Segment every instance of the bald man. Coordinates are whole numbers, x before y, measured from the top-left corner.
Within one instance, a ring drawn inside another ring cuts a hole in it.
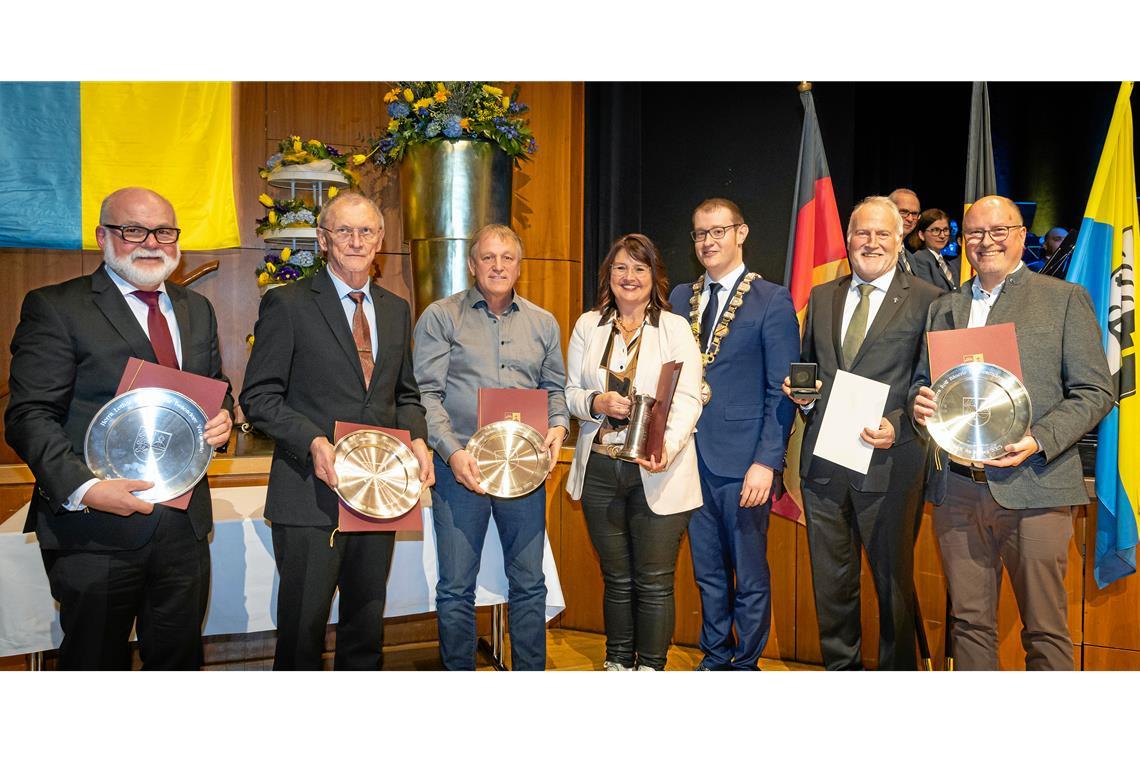
[[[105,260],[93,274],[28,292],[11,345],[11,400],[5,416],[6,440],[28,465],[36,479],[25,531],[36,531],[53,597],[59,602],[63,636],[59,664],[62,669],[128,669],[131,663],[128,639],[134,628],[144,669],[197,669],[202,662],[201,628],[207,607],[210,566],[207,536],[213,526],[210,493],[205,478],[195,487],[187,510],[149,503],[132,495],[153,485],[143,481],[96,478],[84,461],[84,439],[93,415],[113,398],[128,359],[134,357],[228,382],[222,373],[214,310],[206,297],[165,281],[179,265],[179,230],[173,206],[162,196],[143,188],[122,188],[104,199],[95,236]],[[217,448],[229,439],[233,401],[227,389],[223,410],[207,423],[205,443]]]
[[[1059,249],[1062,243],[1069,234],[1067,228],[1055,227],[1048,231],[1042,239],[1042,258],[1047,260],[1051,256]]]
[[[929,470],[925,497],[937,506],[932,515],[952,602],[950,623],[957,669],[993,670],[998,668],[997,609],[1003,565],[1008,570],[1023,625],[1021,636],[1028,670],[1073,670],[1073,644],[1068,627],[1065,576],[1072,529],[1071,506],[1089,503],[1076,442],[1106,415],[1114,403],[1109,371],[1089,293],[1081,286],[1031,272],[1022,262],[1026,231],[1020,212],[1009,198],[988,195],[971,206],[962,223],[966,257],[977,274],[958,291],[944,295],[929,308],[926,332],[1007,323],[1015,324],[1023,378],[1033,408],[1028,434],[1007,446],[1000,457],[980,462],[964,461],[940,451]],[[911,393],[913,417],[920,427],[935,410],[925,342]]]

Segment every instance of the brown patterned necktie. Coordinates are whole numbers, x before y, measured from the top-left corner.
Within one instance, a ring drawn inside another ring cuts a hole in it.
[[[352,291],[348,295],[356,304],[352,322],[352,331],[355,344],[364,377],[365,389],[369,385],[374,366],[372,353],[370,329],[363,308],[364,293],[360,291]]]

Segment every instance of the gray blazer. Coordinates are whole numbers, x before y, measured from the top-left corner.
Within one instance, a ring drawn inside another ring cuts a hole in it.
[[[1011,509],[1046,508],[1088,503],[1078,451],[1074,444],[1109,412],[1115,401],[1101,336],[1088,292],[1081,286],[1038,274],[1025,267],[1008,276],[986,324],[1014,323],[1016,331],[1023,377],[1032,405],[1031,432],[1042,449],[1014,468],[985,467],[991,494],[1001,506]],[[968,327],[973,279],[958,292],[944,294],[929,307],[927,332]],[[932,456],[926,488],[926,499],[941,505],[946,493],[947,454],[939,449],[942,469],[935,468]],[[926,341],[910,392],[910,409],[919,387],[931,385]]]

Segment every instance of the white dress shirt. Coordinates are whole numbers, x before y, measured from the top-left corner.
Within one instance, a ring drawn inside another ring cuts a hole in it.
[[[869,311],[866,324],[867,330],[869,330],[884,300],[888,289],[893,281],[897,267],[893,267],[875,280],[869,282],[864,280],[856,273],[852,271],[852,278],[845,302],[842,316],[840,340],[840,344],[842,345],[849,324],[860,299],[858,286],[862,284],[871,284],[875,289],[869,294]]]
[[[980,278],[975,275],[972,287],[972,297],[969,321],[967,326],[971,328],[985,326],[990,313],[1004,286],[1005,278],[991,291],[985,291],[980,284]],[[1017,272],[1024,266],[1024,262],[1019,262],[1017,267],[1010,274]]]
[[[346,317],[351,335],[356,306],[356,302],[348,295],[353,292],[364,292],[362,307],[369,327],[372,355],[375,361],[378,348],[378,337],[374,304],[371,297],[370,288],[370,282],[362,289],[354,289],[340,279],[328,268],[328,273],[337,293]]]
[[[737,281],[746,272],[746,266],[742,263],[719,280],[715,280],[706,274],[705,282],[700,296],[698,316],[698,326],[702,319],[709,300],[710,283],[715,282],[721,286],[717,294],[718,299],[716,305],[718,317],[721,315],[731,295],[732,290]],[[702,351],[707,350],[707,346],[700,346]],[[712,333],[708,340],[712,341]]]

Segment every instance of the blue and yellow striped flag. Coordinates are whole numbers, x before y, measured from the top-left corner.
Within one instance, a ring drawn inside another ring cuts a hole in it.
[[[1134,84],[1122,83],[1066,279],[1089,289],[1104,338],[1104,345],[1117,392],[1118,402],[1099,426],[1096,464],[1097,522],[1094,575],[1100,589],[1120,578],[1136,572],[1140,495],[1140,399],[1136,397],[1135,244],[1138,218],[1132,117],[1129,98]]]
[[[72,249],[96,249],[95,234],[101,200],[113,190],[128,186],[143,186],[154,190],[172,201],[183,234],[180,243],[184,250],[206,250],[240,246],[232,167],[232,85],[228,83],[56,83],[0,83],[0,247]]]

